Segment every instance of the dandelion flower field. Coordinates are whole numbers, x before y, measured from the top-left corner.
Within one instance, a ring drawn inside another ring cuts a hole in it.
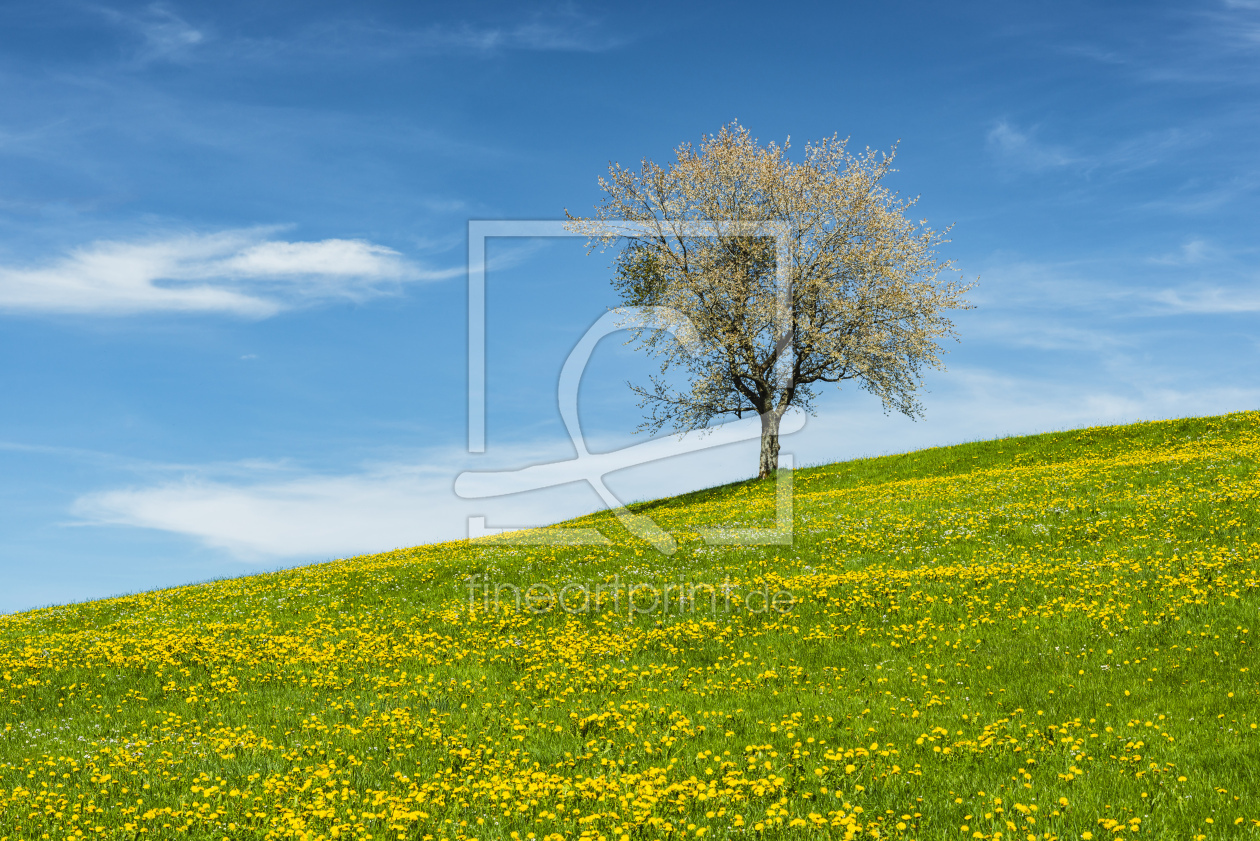
[[[947,839],[1260,838],[1260,688],[1255,651],[1260,588],[1260,412],[995,440],[796,471],[793,546],[708,547],[695,528],[772,524],[774,485],[751,482],[637,506],[676,537],[680,549],[667,557],[626,533],[608,513],[561,525],[598,526],[613,542],[603,547],[521,546],[494,539],[427,546],[284,571],[0,617],[0,839],[391,839],[888,838]],[[696,591],[669,611],[629,612],[624,582]],[[557,593],[576,582],[606,588],[576,611],[547,598],[495,603],[488,589]],[[766,610],[764,593],[790,593],[788,609]]]

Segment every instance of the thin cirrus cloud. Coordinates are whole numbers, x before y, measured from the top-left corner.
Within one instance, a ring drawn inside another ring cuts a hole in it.
[[[256,318],[268,316],[307,301],[339,297],[357,299],[375,296],[402,282],[444,279],[461,273],[464,269],[424,270],[391,248],[359,239],[332,239],[292,242],[268,238],[265,228],[201,234],[188,234],[136,241],[100,241],[77,249],[45,263],[31,266],[0,266],[0,310],[15,313],[56,313],[102,315],[126,315],[153,312],[213,313]]]
[[[358,34],[368,36],[380,46],[390,46],[404,53],[466,53],[483,55],[509,51],[557,52],[599,52],[615,48],[624,42],[606,33],[598,20],[572,8],[557,12],[536,13],[526,19],[489,25],[464,21],[448,24],[436,24],[413,29],[392,29],[358,26]]]
[[[177,15],[161,6],[151,6],[147,17],[136,21],[137,27],[145,42],[142,58],[151,59],[177,59],[206,40],[205,33],[193,27]]]
[[[545,52],[598,53],[618,48],[627,42],[623,36],[610,34],[599,20],[573,10],[556,13],[540,13],[513,21],[487,23],[461,20],[414,26],[387,25],[361,17],[327,18],[314,21],[284,37],[221,39],[218,49],[227,50],[235,59],[270,63],[280,58],[326,59],[331,55],[350,61],[396,61],[429,56],[459,56],[483,58],[514,52]]]
[[[1158,304],[1153,314],[1235,314],[1260,312],[1260,291],[1253,289],[1233,289],[1216,286],[1201,286],[1197,288],[1160,290],[1151,297]]]
[[[1060,147],[1049,145],[1038,141],[1031,131],[1022,131],[1005,120],[999,120],[989,132],[986,139],[989,149],[1006,162],[1019,168],[1035,171],[1057,168],[1080,163],[1081,159]]]
[[[997,160],[1011,169],[1037,173],[1055,171],[1069,171],[1086,174],[1102,169],[1115,174],[1129,173],[1151,167],[1175,154],[1183,154],[1194,148],[1202,147],[1211,138],[1206,132],[1170,129],[1148,132],[1124,139],[1087,154],[1059,145],[1048,143],[1038,138],[1036,129],[1022,129],[1004,119],[996,122],[986,135],[986,148]]]
[[[1210,85],[1214,87],[1255,84],[1256,79],[1254,53],[1260,46],[1260,0],[1221,0],[1217,2],[1184,5],[1177,9],[1177,38],[1159,38],[1143,37],[1141,28],[1134,29],[1135,37],[1111,42],[1106,46],[1088,42],[1063,46],[1065,52],[1120,69],[1144,83]],[[1152,18],[1160,15],[1152,6]]]
[[[1176,251],[1158,255],[1148,258],[1148,262],[1155,265],[1178,267],[1191,266],[1218,259],[1222,256],[1221,251],[1210,243],[1202,239],[1196,238],[1186,242]]]
[[[116,27],[138,40],[138,46],[133,50],[130,58],[132,63],[143,65],[156,61],[168,61],[181,62],[191,57],[193,50],[205,45],[208,39],[207,32],[194,26],[162,3],[153,3],[139,13],[131,14],[110,7],[99,7],[94,9]]]
[[[359,60],[398,60],[417,56],[440,55],[486,57],[508,52],[603,52],[624,45],[626,38],[608,33],[599,20],[572,8],[534,14],[511,21],[487,23],[462,20],[412,27],[383,24],[361,17],[318,19],[284,36],[261,37],[246,35],[229,36],[215,32],[212,26],[193,24],[164,4],[155,2],[136,14],[105,7],[96,10],[131,41],[124,48],[124,68],[143,69],[155,63],[185,63],[228,57],[235,61],[273,61],[279,56],[327,57],[330,53]]]
[[[554,20],[538,19],[508,27],[475,27],[467,24],[454,28],[434,27],[413,33],[411,37],[416,45],[424,49],[439,51],[449,50],[456,51],[489,52],[509,50],[576,52],[598,52],[613,48],[621,42],[599,32],[593,21],[581,18]]]

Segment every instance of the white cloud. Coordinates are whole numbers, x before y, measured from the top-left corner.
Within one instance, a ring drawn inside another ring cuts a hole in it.
[[[1143,258],[1086,259],[1053,263],[1004,259],[999,255],[979,271],[982,282],[970,297],[987,315],[999,310],[1010,321],[1026,322],[1031,326],[1068,326],[1065,319],[1102,318],[1167,314],[1171,311],[1193,313],[1253,311],[1260,289],[1250,272],[1251,249],[1228,250],[1202,239],[1190,239],[1174,251]],[[1198,285],[1160,289],[1159,277],[1182,277],[1194,273],[1204,277]],[[1151,266],[1167,267],[1170,271],[1157,273]]]
[[[1009,163],[1018,167],[1035,171],[1071,165],[1082,162],[1080,158],[1059,147],[1044,144],[1036,140],[1031,131],[1022,131],[1013,126],[1005,120],[999,120],[987,135],[988,147]]]
[[[183,534],[247,559],[327,558],[466,537],[468,516],[485,516],[489,526],[528,526],[560,521],[599,509],[599,501],[584,483],[490,499],[460,499],[453,490],[454,478],[463,470],[488,470],[487,457],[506,469],[573,457],[569,442],[550,439],[473,457],[457,449],[339,474],[304,473],[275,465],[237,465],[192,471],[189,478],[90,494],[79,499],[74,509],[83,524],[137,527]],[[804,431],[783,439],[783,453],[792,453],[800,466],[998,437],[1138,420],[1221,413],[1255,407],[1260,400],[1260,390],[1212,386],[1186,390],[1152,387],[1100,386],[1008,377],[984,370],[961,369],[945,375],[943,393],[929,395],[927,419],[917,422],[881,413],[875,398],[846,391],[844,408],[829,410],[809,421]],[[609,485],[623,501],[658,498],[747,478],[755,473],[757,442],[751,441],[677,456],[610,474]],[[504,476],[503,491],[512,488],[514,477]],[[597,440],[589,446],[594,453],[605,450]]]
[[[413,50],[428,52],[465,52],[488,53],[513,50],[528,51],[593,52],[603,51],[616,47],[622,41],[603,32],[599,21],[572,8],[545,13],[535,13],[529,19],[494,25],[483,25],[466,22],[453,26],[436,25],[398,34],[399,40]]]
[[[43,313],[129,314],[160,311],[220,313],[253,317],[266,317],[301,301],[332,297],[360,298],[381,293],[383,284],[444,278],[462,273],[462,268],[439,271],[424,271],[390,248],[361,240],[333,239],[311,242],[291,242],[268,239],[269,229],[252,229],[203,234],[187,234],[131,242],[101,241],[79,248],[40,266],[0,266],[0,310]]]
[[[453,449],[427,453],[413,461],[371,466],[339,475],[278,472],[273,465],[262,465],[253,470],[234,464],[227,476],[221,467],[208,467],[179,481],[162,480],[147,486],[110,490],[87,495],[75,502],[74,512],[85,524],[133,526],[188,535],[243,558],[262,560],[278,557],[329,557],[466,537],[468,516],[484,516],[489,527],[526,527],[565,520],[597,509],[600,501],[584,482],[489,499],[462,499],[453,492],[455,478],[462,470],[487,470],[484,460]],[[624,502],[693,490],[697,481],[710,485],[745,478],[755,467],[756,452],[743,443],[664,460],[613,475],[608,483]],[[497,450],[494,463],[509,469],[573,458],[570,443],[550,441]],[[503,493],[509,493],[520,483],[509,476],[501,477]]]
[[[410,38],[415,48],[425,52],[445,51],[492,52],[508,50],[580,52],[596,52],[606,50],[616,45],[616,40],[599,34],[592,21],[581,18],[572,17],[565,19],[551,20],[538,18],[529,22],[503,27],[480,27],[467,24],[456,27],[432,27],[411,33]]]
[[[1083,259],[1056,262],[1023,260],[999,253],[982,264],[979,272],[980,282],[969,297],[984,312],[1000,310],[1045,323],[1047,309],[1089,315],[1114,312],[1123,305],[1130,292],[1118,279],[1127,273],[1126,265],[1112,261]]]
[[[487,57],[509,52],[601,52],[616,48],[625,42],[624,36],[610,34],[598,19],[571,8],[490,22],[466,20],[409,28],[353,17],[318,20],[292,37],[284,39],[238,39],[230,45],[234,54],[254,60],[271,61],[278,55],[326,57],[331,54],[363,59],[395,61],[422,55],[457,55]]]
[[[207,41],[207,33],[195,27],[162,3],[152,3],[139,13],[133,14],[107,7],[98,7],[97,11],[116,25],[139,38],[142,43],[133,55],[133,61],[140,65],[155,61],[182,61],[190,57],[194,49]]]
[[[1260,44],[1260,13],[1260,0],[1225,0],[1224,5],[1226,9],[1236,13],[1227,12],[1217,18],[1220,35],[1249,52]]]
[[[1193,239],[1184,243],[1177,251],[1149,258],[1149,262],[1160,265],[1177,266],[1186,266],[1199,264],[1222,257],[1219,249],[1202,239]]]
[[[1112,326],[1092,327],[1052,320],[1045,316],[1038,318],[992,316],[977,319],[968,325],[967,340],[981,339],[1016,347],[1034,348],[1040,350],[1060,350],[1100,352],[1113,352],[1121,348],[1133,347],[1139,343],[1139,337],[1127,332],[1121,333]]]
[[[149,7],[147,15],[137,20],[138,28],[146,41],[146,53],[149,58],[170,58],[177,57],[205,40],[204,33],[190,25],[183,19],[160,4],[154,4]]]
[[[269,241],[250,246],[227,258],[203,267],[207,274],[241,277],[310,278],[371,277],[377,279],[406,280],[415,273],[395,250],[360,240],[329,239],[315,242]]]
[[[941,376],[933,393],[925,395],[926,417],[916,422],[899,416],[884,416],[854,401],[851,408],[825,413],[810,424],[794,448],[813,464],[1002,437],[1169,418],[1212,415],[1252,409],[1260,402],[1260,389],[1211,384],[1187,388],[1148,385],[1149,377],[1126,382],[1117,378],[1095,383],[1009,376],[991,370],[959,367]]]
[[[1102,170],[1114,175],[1128,173],[1154,166],[1174,153],[1183,153],[1190,148],[1203,145],[1209,138],[1204,132],[1173,129],[1149,132],[1119,141],[1086,153],[1038,140],[1035,129],[1021,129],[1006,120],[999,120],[986,135],[987,147],[1000,161],[1012,168],[1033,172],[1065,169],[1086,175]]]
[[[90,523],[132,526],[188,535],[244,558],[319,557],[390,548],[458,536],[449,493],[450,479],[428,476],[417,468],[400,466],[341,476],[305,476],[276,481],[251,481],[239,484],[224,480],[191,479],[138,488],[113,490],[84,497],[75,504],[75,513]]]
[[[1162,306],[1156,314],[1223,314],[1260,312],[1260,288],[1239,289],[1214,286],[1202,286],[1196,288],[1162,290],[1152,295],[1153,300]]]
[[[1260,177],[1252,173],[1238,173],[1213,186],[1204,189],[1175,191],[1163,198],[1142,203],[1139,207],[1143,209],[1189,215],[1199,215],[1212,213],[1253,195],[1260,186]]]

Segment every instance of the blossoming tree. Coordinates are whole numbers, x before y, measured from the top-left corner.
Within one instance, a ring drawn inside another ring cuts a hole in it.
[[[630,325],[642,347],[661,360],[660,374],[647,385],[632,385],[647,413],[642,429],[700,430],[722,417],[755,414],[762,420],[758,477],[770,476],[778,467],[780,419],[793,406],[810,411],[821,384],[854,380],[891,408],[914,418],[922,413],[916,394],[924,367],[943,368],[938,341],[955,336],[947,311],[968,306],[963,296],[969,287],[941,275],[953,268],[935,253],[945,236],[906,216],[914,201],[901,199],[882,185],[896,152],[850,155],[837,137],[807,144],[800,163],[787,158],[788,144],[762,146],[735,122],[702,139],[698,149],[684,143],[668,168],[645,159],[637,171],[611,163],[594,220],[568,215],[575,224],[598,223],[603,244],[623,243],[615,262],[614,286],[626,305],[652,308],[653,318]],[[618,224],[632,223],[619,237]]]

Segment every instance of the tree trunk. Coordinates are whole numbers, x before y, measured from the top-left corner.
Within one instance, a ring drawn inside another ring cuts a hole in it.
[[[758,478],[763,479],[777,474],[780,447],[779,438],[779,431],[782,415],[781,411],[773,409],[761,415],[761,443]]]

